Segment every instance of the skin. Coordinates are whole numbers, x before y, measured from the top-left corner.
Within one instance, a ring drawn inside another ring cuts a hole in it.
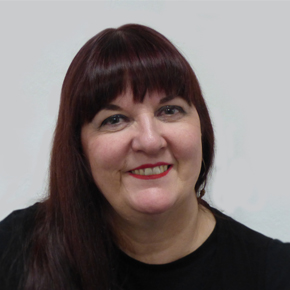
[[[179,97],[169,98],[164,94],[156,92],[146,95],[143,103],[134,103],[131,91],[129,90],[117,98],[106,108],[97,113],[93,120],[83,126],[81,135],[83,148],[90,165],[95,182],[111,206],[110,215],[120,248],[132,257],[143,262],[156,264],[167,263],[182,257],[195,250],[208,238],[215,225],[215,219],[209,211],[198,204],[194,187],[199,175],[202,161],[202,151],[200,122],[198,114],[194,106],[188,105],[186,101]],[[132,170],[146,164],[156,164],[162,162],[169,165],[168,173],[153,179],[140,179],[132,174]]]

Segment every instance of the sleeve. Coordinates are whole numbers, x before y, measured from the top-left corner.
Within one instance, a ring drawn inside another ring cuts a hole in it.
[[[290,290],[290,243],[284,243],[278,240],[273,240],[270,244],[268,250],[266,270],[266,290]]]

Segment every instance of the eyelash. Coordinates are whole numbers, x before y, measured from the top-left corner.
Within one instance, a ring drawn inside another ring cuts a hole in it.
[[[118,125],[118,123],[113,123],[109,124],[109,123],[114,121],[114,119],[123,119],[125,121],[129,121],[129,118],[121,114],[118,114],[111,116],[107,118],[102,122],[100,127],[110,124],[108,125]]]
[[[159,115],[161,113],[166,111],[167,109],[167,113],[169,110],[175,110],[179,111],[177,113],[185,114],[185,112],[183,108],[179,106],[173,105],[167,105],[163,107],[162,107],[157,111],[157,115]],[[174,113],[172,114],[167,114],[170,115],[176,114]]]
[[[186,113],[184,109],[182,107],[174,105],[166,105],[157,110],[156,114],[154,114],[158,117],[162,117],[161,118],[166,121],[175,116],[176,115],[182,114],[183,115]],[[113,115],[107,118],[101,123],[100,127],[106,126],[107,125],[114,126],[118,126],[120,123],[120,119],[124,120],[125,122],[129,122],[130,120],[131,119],[121,114],[115,114],[117,115]],[[117,119],[119,121],[116,123],[113,121]],[[175,112],[172,113],[173,109]],[[167,113],[169,112],[169,114],[166,114],[167,111]],[[171,111],[171,114],[170,112],[168,111]]]

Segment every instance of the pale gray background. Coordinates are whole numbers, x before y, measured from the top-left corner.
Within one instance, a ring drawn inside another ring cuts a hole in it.
[[[14,209],[26,207],[45,195],[50,146],[58,109],[60,90],[65,73],[72,59],[81,46],[91,37],[103,29],[133,22],[151,26],[167,36],[182,52],[192,65],[200,81],[213,120],[217,143],[216,160],[211,183],[207,193],[210,203],[252,228],[272,237],[290,242],[290,209],[289,171],[290,155],[289,151],[290,97],[290,2],[184,2],[148,1],[58,2],[22,2],[0,2],[0,82],[0,128],[1,132],[0,169],[0,220]]]

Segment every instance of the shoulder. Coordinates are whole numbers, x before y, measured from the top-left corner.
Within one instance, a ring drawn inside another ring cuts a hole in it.
[[[8,248],[17,241],[23,241],[25,236],[32,230],[34,223],[35,217],[39,203],[33,205],[24,209],[15,210],[4,219],[0,223],[0,258],[6,250]]]
[[[218,236],[221,255],[220,260],[227,272],[241,273],[242,277],[235,277],[236,279],[240,279],[241,284],[245,287],[251,285],[256,285],[256,289],[263,289],[267,290],[274,289],[279,289],[283,290],[290,289],[290,280],[288,276],[290,272],[290,244],[275,240],[260,233],[250,228],[227,216],[216,209],[212,209],[217,221],[219,237]],[[235,274],[233,274],[233,281],[234,279]]]
[[[262,274],[264,266],[266,262],[268,249],[272,239],[244,225],[230,217],[224,214],[219,211],[214,209],[213,212],[216,218],[219,236],[218,237],[219,244],[225,258],[225,261],[229,260],[235,262],[240,263],[240,267],[248,267],[255,271],[259,270],[261,272],[258,274]]]
[[[15,258],[21,252],[22,246],[24,246],[26,238],[32,231],[34,227],[34,222],[39,202],[27,208],[13,211],[13,212],[0,222],[0,259],[3,264],[5,260],[7,264],[11,260]]]
[[[24,209],[15,210],[4,219],[0,222],[0,251],[4,248],[7,243],[13,236],[18,235],[21,233],[25,234],[29,227],[33,225],[34,218],[36,214],[37,208],[39,203],[37,203],[33,205]]]
[[[24,271],[27,242],[33,230],[34,226],[34,222],[38,207],[38,203],[34,204],[34,205],[24,209],[14,211],[3,220],[0,223],[0,284],[3,289],[16,289]]]
[[[26,208],[15,210],[11,213],[5,218],[1,221],[0,222],[0,230],[2,230],[8,228],[9,225],[15,224],[15,222],[23,221],[24,222],[31,218],[33,216],[34,216],[40,203],[36,203]]]
[[[38,207],[40,203],[35,203],[35,204],[26,208],[13,211],[13,212],[0,222],[0,255],[9,245],[14,239],[21,240],[32,230],[34,224],[34,220],[37,212]]]
[[[290,272],[290,243],[284,243],[278,240],[272,240],[269,244],[267,255],[266,268],[267,285],[269,290],[272,289],[290,289],[290,280],[289,276]]]
[[[212,207],[212,211],[217,221],[219,227],[220,233],[221,231],[224,238],[224,241],[228,241],[237,245],[241,245],[252,248],[259,247],[259,248],[263,247],[263,249],[268,248],[269,244],[273,239],[262,234],[254,230],[239,222],[217,210]]]

